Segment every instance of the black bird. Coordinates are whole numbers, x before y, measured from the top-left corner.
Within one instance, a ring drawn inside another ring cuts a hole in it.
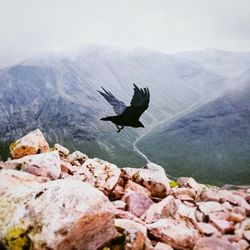
[[[111,92],[107,91],[103,88],[102,88],[104,92],[98,91],[113,107],[114,110],[116,114],[116,116],[110,116],[103,118],[101,118],[101,120],[114,122],[113,123],[117,126],[119,133],[124,127],[124,126],[128,126],[137,128],[138,127],[144,127],[144,126],[139,120],[140,117],[144,111],[148,108],[150,97],[149,89],[147,88],[138,88],[134,83],[134,94],[130,103],[130,106],[126,106],[123,102],[117,99]]]

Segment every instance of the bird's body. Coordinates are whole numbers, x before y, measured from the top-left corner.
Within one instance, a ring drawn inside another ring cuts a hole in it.
[[[119,131],[125,127],[123,126],[128,126],[137,128],[138,127],[144,127],[144,126],[139,120],[139,119],[142,114],[148,107],[150,96],[148,88],[140,89],[134,84],[134,94],[130,104],[130,106],[127,106],[112,95],[112,93],[107,91],[103,88],[104,92],[97,91],[113,106],[113,107],[117,115],[115,116],[109,116],[101,119],[101,120],[114,122],[113,123],[117,125],[118,131],[116,132],[121,132]]]

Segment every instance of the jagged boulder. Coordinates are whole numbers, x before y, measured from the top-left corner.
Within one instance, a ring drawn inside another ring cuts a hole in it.
[[[84,182],[88,182],[102,191],[107,195],[110,194],[117,184],[120,176],[120,169],[115,165],[105,161],[95,158],[94,159],[90,159],[86,160],[76,173]]]
[[[37,176],[47,177],[48,178],[52,179],[56,179],[60,177],[61,173],[60,160],[58,151],[54,151],[48,152],[35,155],[28,155],[18,159],[12,160],[7,161],[3,164],[4,168],[10,168],[23,171],[28,172]]]
[[[173,196],[169,196],[165,198],[158,203],[155,203],[150,206],[141,217],[147,223],[151,223],[163,218],[168,218],[166,217],[172,216],[176,213],[177,209],[177,205]]]
[[[63,249],[67,250],[80,249],[92,250],[100,247],[111,240],[117,233],[114,226],[114,215],[112,211],[112,205],[106,196],[101,192],[89,184],[71,180],[57,180],[32,186],[24,185],[9,189],[8,192],[0,196],[0,243],[8,249]],[[19,243],[19,248],[14,247]]]
[[[118,237],[124,237],[124,249],[127,250],[144,250],[142,249],[148,250],[153,249],[149,239],[147,237],[147,228],[141,224],[127,219],[115,219],[115,225],[118,231],[121,235]]]
[[[79,151],[74,151],[74,152],[70,154],[66,157],[66,161],[67,161],[72,164],[70,165],[76,166],[74,165],[78,166],[81,166],[85,161],[89,159],[89,157],[85,154]]]
[[[143,186],[149,190],[152,196],[156,197],[160,197],[162,198],[166,197],[170,189],[169,182],[170,181],[166,175],[164,170],[163,169],[163,168],[158,165],[151,163],[148,168],[141,169],[129,168],[122,168],[122,177],[127,180],[131,180]]]
[[[39,129],[36,129],[23,137],[19,139],[10,145],[10,151],[11,157],[15,159],[20,158],[27,155],[32,155],[40,153],[48,152],[49,150],[49,146],[45,138],[42,133]]]
[[[177,220],[170,218],[166,218],[168,219],[161,219],[151,224],[147,225],[150,234],[157,239],[163,242],[168,244],[177,249],[182,249],[184,250],[193,248],[196,242],[199,238],[199,234],[198,233],[190,222],[182,219]]]

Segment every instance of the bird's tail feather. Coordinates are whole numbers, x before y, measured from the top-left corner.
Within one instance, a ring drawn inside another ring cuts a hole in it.
[[[100,120],[109,121],[110,120],[109,117],[103,117],[105,118],[101,118]]]

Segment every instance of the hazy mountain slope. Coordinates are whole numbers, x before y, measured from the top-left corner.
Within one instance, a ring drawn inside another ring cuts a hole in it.
[[[197,51],[182,52],[174,55],[177,57],[182,59],[186,59],[197,63],[204,66],[204,68],[211,71],[215,73],[229,78],[233,78],[238,77],[250,68],[250,52],[234,52],[218,50],[210,48],[209,49]]]
[[[220,88],[225,82],[223,78],[203,69],[198,64],[179,59],[157,52],[137,49],[129,50],[121,50],[100,46],[89,46],[74,54],[66,55],[52,55],[37,59],[32,59],[0,71],[0,132],[1,144],[11,141],[32,129],[38,127],[42,129],[51,143],[55,141],[61,142],[72,149],[76,147],[91,155],[95,155],[119,164],[126,165],[138,162],[139,166],[143,160],[133,150],[132,143],[138,134],[146,130],[140,129],[131,129],[127,128],[118,135],[115,128],[112,124],[98,120],[102,117],[113,114],[112,107],[95,91],[102,86],[108,89],[125,102],[129,104],[133,91],[132,84],[136,83],[141,87],[148,86],[151,93],[151,100],[149,110],[143,116],[141,120],[148,128],[152,126],[154,121],[171,116],[195,102],[207,98]]]
[[[184,116],[171,123],[166,123],[155,129],[138,143],[138,147],[152,160],[166,167],[168,173],[178,176],[184,176],[188,173],[201,180],[199,181],[217,184],[229,183],[234,184],[249,184],[250,178],[250,81],[250,70],[234,81],[234,86],[223,95],[215,100]]]

